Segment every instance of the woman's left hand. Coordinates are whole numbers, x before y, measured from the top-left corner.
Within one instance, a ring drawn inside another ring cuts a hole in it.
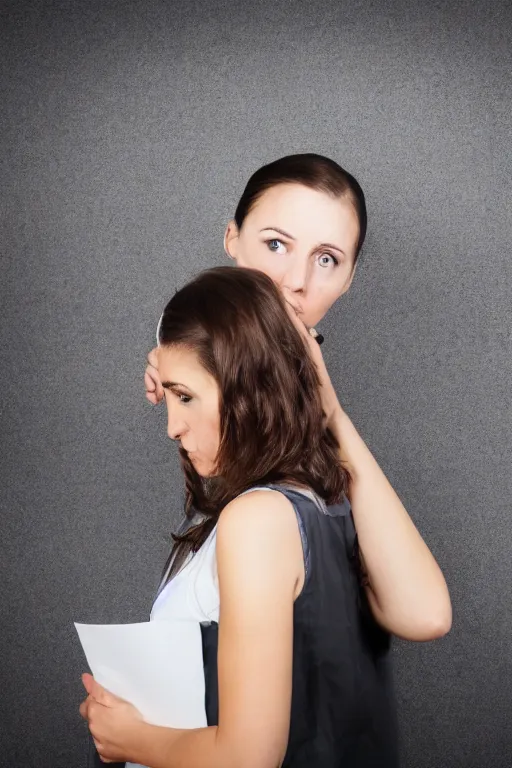
[[[143,720],[142,715],[133,705],[108,691],[95,681],[91,674],[85,673],[81,678],[88,695],[82,703],[79,710],[82,717],[86,719],[96,747],[102,761],[106,763],[130,760],[133,756],[133,746],[137,743],[136,739],[137,727]]]

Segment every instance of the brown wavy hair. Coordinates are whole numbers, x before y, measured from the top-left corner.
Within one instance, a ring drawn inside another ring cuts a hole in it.
[[[166,565],[166,571],[171,561],[170,577],[179,569],[190,551],[197,551],[214,527],[223,508],[238,495],[254,486],[273,483],[290,483],[310,488],[329,504],[339,502],[348,491],[349,471],[341,464],[338,441],[326,425],[321,403],[318,372],[305,343],[289,316],[281,293],[269,277],[260,271],[236,267],[218,267],[201,273],[173,296],[165,308],[159,327],[158,341],[161,346],[183,346],[195,352],[201,364],[217,382],[220,395],[220,441],[213,478],[202,478],[196,471],[184,450],[180,451],[186,486],[185,512],[190,521],[198,511],[205,517],[181,535],[173,535],[174,545]]]

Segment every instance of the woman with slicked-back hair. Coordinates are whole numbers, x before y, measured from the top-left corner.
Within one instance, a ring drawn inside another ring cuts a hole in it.
[[[451,603],[444,578],[430,551],[394,490],[341,405],[327,371],[319,345],[312,337],[322,341],[314,329],[331,307],[351,286],[367,229],[367,213],[364,193],[356,178],[331,159],[312,153],[286,156],[260,168],[251,176],[237,205],[233,220],[228,223],[224,238],[225,251],[236,265],[260,270],[272,278],[301,323],[311,334],[305,339],[320,376],[324,415],[340,446],[339,458],[350,470],[348,494],[368,582],[368,597],[371,610],[378,623],[392,634],[406,640],[424,641],[443,636],[451,628]],[[163,398],[156,351],[150,353],[145,378],[147,398],[155,404]]]
[[[150,619],[193,618],[201,628],[205,674],[207,727],[188,732],[147,726],[132,708],[84,676],[88,697],[81,707],[102,758],[155,768],[227,766],[349,768],[398,766],[394,705],[387,660],[391,634],[412,640],[429,640],[447,633],[452,620],[448,589],[438,565],[385,476],[340,405],[323,360],[315,326],[351,284],[367,227],[364,195],[357,181],[332,160],[316,155],[294,155],[262,167],[250,179],[225,234],[225,250],[241,269],[221,268],[204,273],[174,296],[159,321],[157,348],[150,353],[145,379],[148,399],[154,404],[166,397],[169,437],[179,440],[187,491],[186,516],[175,540]]]

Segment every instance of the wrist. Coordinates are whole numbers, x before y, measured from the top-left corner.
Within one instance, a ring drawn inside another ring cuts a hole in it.
[[[130,740],[132,747],[130,751],[130,761],[135,762],[141,765],[149,765],[157,767],[161,765],[161,755],[166,753],[173,742],[181,732],[177,729],[166,728],[152,725],[142,720],[136,724],[132,731]]]
[[[330,406],[328,410],[326,410],[326,425],[335,435],[340,442],[342,437],[344,418],[345,414],[335,394],[334,398],[330,399]]]
[[[322,390],[322,400],[323,408],[326,418],[326,423],[331,429],[334,423],[341,408],[336,392],[330,380],[326,383],[323,383]]]
[[[343,463],[350,473],[352,483],[356,480],[357,474],[357,470],[355,461],[357,453],[354,442],[354,437],[360,440],[359,436],[349,417],[338,402],[336,407],[333,411],[328,426],[336,438],[340,447],[340,457]]]

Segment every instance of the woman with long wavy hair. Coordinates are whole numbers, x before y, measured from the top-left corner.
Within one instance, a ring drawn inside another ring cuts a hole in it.
[[[394,702],[388,674],[389,635],[373,618],[347,493],[351,476],[339,457],[339,444],[325,417],[317,368],[310,355],[305,332],[274,282],[259,270],[222,268],[205,271],[172,297],[159,323],[158,368],[168,410],[168,437],[179,442],[186,487],[186,528],[176,537],[150,617],[154,621],[178,618],[196,621],[202,630],[205,673],[207,727],[185,731],[146,724],[133,706],[109,693],[88,675],[83,678],[89,695],[81,706],[102,760],[160,768],[333,768],[394,767],[398,765]]]

